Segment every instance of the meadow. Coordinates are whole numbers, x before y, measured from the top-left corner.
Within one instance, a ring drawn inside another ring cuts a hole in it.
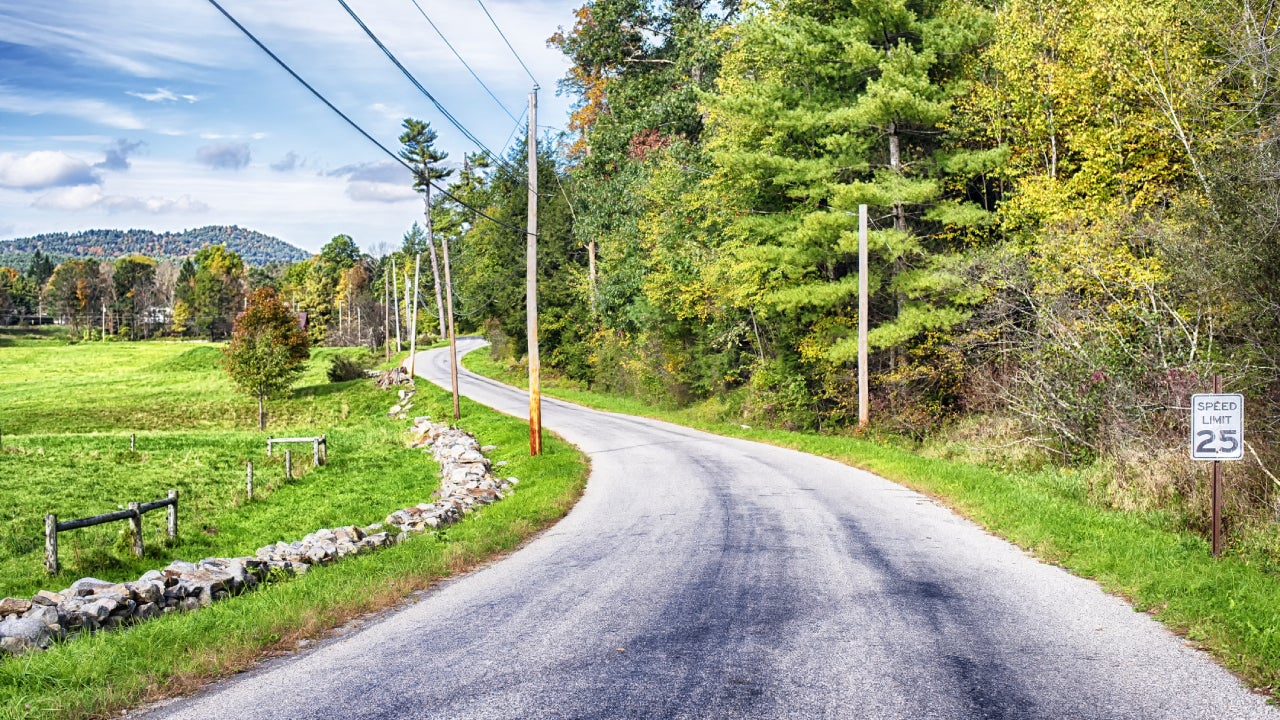
[[[124,581],[177,559],[250,554],[269,542],[296,539],[321,527],[379,522],[389,511],[428,500],[438,485],[438,467],[427,454],[405,447],[406,422],[385,418],[396,396],[366,380],[332,383],[324,376],[331,357],[348,349],[315,349],[307,370],[288,397],[268,402],[268,430],[257,431],[255,400],[234,392],[219,366],[220,348],[204,343],[63,343],[39,336],[0,333],[0,596],[29,596],[38,589],[60,590],[82,576]],[[284,652],[360,614],[391,605],[444,577],[512,548],[568,511],[586,481],[586,464],[578,451],[552,437],[540,458],[527,458],[525,424],[464,401],[462,426],[498,449],[489,455],[522,481],[517,493],[442,532],[418,536],[396,547],[312,570],[307,576],[222,602],[204,611],[167,617],[132,628],[56,644],[51,650],[0,660],[0,718],[96,716],[190,689],[247,667],[265,654]],[[144,519],[145,557],[134,558],[121,538],[122,522],[59,534],[62,574],[50,577],[43,568],[43,515],[53,511],[61,520],[113,511],[128,502],[161,499],[170,488],[180,491],[179,539],[165,541],[163,510]],[[328,465],[311,468],[310,446],[294,446],[294,479],[285,480],[281,460],[265,458],[265,436],[328,435]],[[449,414],[449,396],[420,382],[413,412],[440,418]],[[245,462],[255,464],[255,497],[245,496]],[[129,435],[136,435],[136,451],[129,452]]]

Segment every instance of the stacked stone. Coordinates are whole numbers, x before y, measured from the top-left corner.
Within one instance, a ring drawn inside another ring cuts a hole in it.
[[[319,530],[291,543],[280,542],[260,548],[256,551],[256,559],[265,563],[270,567],[292,572],[298,574],[306,572],[307,566],[329,562],[351,555],[387,546],[395,542],[395,538],[383,531],[381,522],[364,528],[353,526]]]
[[[374,371],[373,373],[377,378],[375,382],[380,389],[388,389],[396,385],[412,385],[412,379],[409,375],[407,369],[401,367],[397,367],[381,373]]]
[[[80,633],[108,630],[175,612],[194,610],[231,595],[251,590],[268,579],[304,574],[313,566],[400,542],[410,532],[421,532],[456,522],[470,509],[497,501],[513,490],[517,478],[496,478],[484,453],[494,446],[480,447],[472,434],[420,416],[411,426],[411,446],[430,451],[441,467],[440,488],[433,495],[437,500],[392,512],[383,523],[318,530],[295,542],[280,542],[260,548],[253,557],[207,558],[197,563],[175,561],[163,570],[146,572],[136,582],[114,583],[85,577],[59,593],[40,591],[30,600],[15,598],[0,599],[0,656],[47,648],[54,640],[74,637]],[[402,389],[392,415],[402,417],[412,405],[413,389]]]
[[[456,521],[463,514],[475,507],[495,502],[511,492],[518,479],[495,477],[491,471],[492,466],[475,437],[467,432],[443,423],[433,423],[428,417],[417,417],[411,430],[411,445],[418,448],[429,449],[441,468],[441,485],[434,495],[438,498],[435,502],[396,512],[387,518],[386,522],[406,530],[420,530],[424,527],[436,527]]]
[[[40,591],[30,600],[5,598],[0,603],[0,650],[14,654],[31,649],[44,649],[54,640],[74,637],[80,633],[111,629],[179,611],[199,609],[230,595],[252,589],[265,579],[270,569],[268,564],[254,558],[208,558],[196,563],[175,561],[163,570],[148,571],[135,582],[115,583],[84,577],[60,592]]]
[[[389,419],[405,420],[408,416],[408,411],[413,408],[412,399],[417,392],[412,388],[406,389],[402,388],[398,390],[398,403],[391,408],[387,414]]]

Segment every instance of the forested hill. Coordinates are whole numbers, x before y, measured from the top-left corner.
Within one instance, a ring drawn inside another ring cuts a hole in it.
[[[8,241],[0,241],[0,266],[9,266],[24,270],[37,248],[57,262],[69,258],[91,258],[107,260],[133,254],[172,259],[188,257],[207,245],[224,245],[241,256],[246,263],[257,266],[278,262],[294,263],[308,259],[310,254],[277,238],[235,226],[208,226],[175,233],[133,229],[127,230],[102,229],[70,233],[50,233]]]

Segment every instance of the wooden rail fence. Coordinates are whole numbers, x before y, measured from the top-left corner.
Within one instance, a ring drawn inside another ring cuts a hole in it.
[[[327,434],[316,437],[284,438],[273,438],[269,436],[267,439],[267,456],[272,457],[273,444],[286,443],[309,443],[313,445],[313,465],[319,466],[327,463]]]
[[[50,574],[57,574],[60,568],[58,558],[58,533],[128,519],[131,529],[132,551],[135,556],[141,557],[144,552],[142,526],[142,514],[167,506],[167,535],[170,540],[176,540],[177,534],[178,490],[169,490],[167,498],[145,503],[130,502],[125,510],[84,518],[59,522],[55,514],[46,514],[45,519],[45,530],[46,568]]]

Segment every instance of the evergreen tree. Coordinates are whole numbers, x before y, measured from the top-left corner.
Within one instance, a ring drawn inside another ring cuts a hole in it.
[[[429,251],[434,284],[439,334],[444,335],[447,330],[439,264],[435,245],[431,193],[432,184],[451,175],[453,170],[444,168],[440,165],[449,155],[434,146],[438,135],[428,124],[410,117],[403,121],[404,132],[399,138],[402,148],[399,155],[412,167],[414,178],[414,189],[423,194],[426,225],[426,242]]]
[[[967,317],[960,277],[950,271],[945,227],[984,221],[984,210],[942,195],[948,165],[939,161],[940,124],[949,116],[962,62],[985,38],[986,16],[963,5],[947,1],[890,0],[837,6],[819,2],[775,3],[740,24],[734,44],[724,58],[716,95],[709,98],[710,149],[717,169],[705,187],[738,215],[725,229],[728,241],[718,274],[731,279],[725,300],[754,310],[777,336],[784,364],[800,363],[811,379],[856,356],[857,207],[871,205],[873,217],[889,216],[872,238],[872,346],[887,351],[888,370],[895,368],[903,352],[932,333],[946,330]]]

